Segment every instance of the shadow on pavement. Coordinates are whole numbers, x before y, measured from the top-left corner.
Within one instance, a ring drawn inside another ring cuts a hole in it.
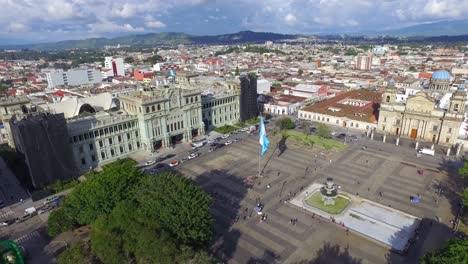
[[[391,251],[385,256],[388,264],[420,263],[419,261],[427,252],[432,251],[445,246],[448,240],[453,237],[450,227],[436,221],[427,218],[423,218],[418,228],[413,237],[410,241],[407,248],[404,252],[399,253]],[[393,239],[398,238],[405,231],[401,231],[394,235]]]
[[[257,258],[253,257],[250,258],[247,262],[247,264],[270,264],[279,263],[280,256],[269,250],[265,250],[263,255],[262,256]]]
[[[322,248],[319,249],[316,253],[316,258],[309,260],[303,260],[293,263],[296,264],[362,264],[362,259],[352,257],[349,253],[348,248],[341,249],[340,245],[333,245],[327,242],[325,242]]]
[[[247,194],[248,185],[246,185],[241,177],[231,174],[225,170],[213,170],[202,174],[194,179],[194,183],[200,186],[212,197],[212,202],[211,211],[214,222],[214,234],[212,244],[210,248],[211,252],[222,261],[226,262],[233,258],[237,248],[239,239],[241,234],[239,230],[234,227],[236,222],[245,221],[243,219],[248,217],[249,210],[243,209],[240,203]]]

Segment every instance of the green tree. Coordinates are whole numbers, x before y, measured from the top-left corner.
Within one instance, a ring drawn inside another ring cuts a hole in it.
[[[126,57],[124,60],[125,63],[131,63],[129,64],[134,63],[134,58],[132,57]]]
[[[282,117],[276,121],[276,126],[280,128],[280,130],[294,129],[294,123],[292,119],[288,117]]]
[[[450,240],[447,246],[437,251],[426,254],[421,260],[421,264],[443,264],[464,263],[468,263],[468,240],[460,240],[456,239],[454,240]]]
[[[63,207],[58,209],[51,212],[49,217],[48,220],[48,226],[47,230],[49,235],[52,237],[54,237],[63,232],[70,230],[78,225],[73,215],[68,212],[65,206]]]
[[[159,55],[155,55],[153,56],[152,56],[144,60],[144,62],[151,64],[157,64],[155,63],[160,62],[164,61],[162,57]]]
[[[320,123],[319,123],[317,127],[317,136],[324,138],[328,138],[326,139],[332,138],[332,134],[331,130],[327,125]]]
[[[409,69],[409,71],[414,72],[418,71],[417,70],[415,66],[410,66]]]
[[[275,82],[270,86],[275,87],[281,87],[281,83],[277,82]]]
[[[195,246],[203,246],[211,240],[212,236],[212,219],[209,211],[211,199],[208,195],[197,186],[193,184],[185,178],[178,174],[170,173],[162,173],[155,177],[147,177],[141,184],[136,195],[138,203],[144,214],[158,220],[163,228],[171,232],[181,242]]]
[[[92,264],[97,262],[94,260],[89,247],[88,243],[87,243],[83,241],[79,241],[63,252],[58,256],[57,261],[58,264]]]
[[[239,68],[237,65],[235,71],[235,76],[239,76],[240,74]]]
[[[302,75],[303,74],[303,70],[301,69],[298,70],[298,75]]]
[[[464,165],[458,169],[458,175],[463,178],[466,178],[464,177],[468,176],[468,159],[465,159],[464,161]]]
[[[96,173],[94,172],[88,173],[87,180],[76,187],[66,198],[60,210],[58,210],[57,216],[48,219],[49,232],[52,236],[56,235],[75,226],[80,225],[92,224],[97,219],[99,215],[110,213],[118,202],[132,198],[131,192],[144,174],[135,166],[136,162],[129,159],[115,161],[105,166],[102,171]]]

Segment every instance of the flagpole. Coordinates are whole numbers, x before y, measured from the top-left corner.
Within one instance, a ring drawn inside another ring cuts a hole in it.
[[[262,147],[260,144],[259,151],[259,165],[258,170],[259,168],[258,172],[258,176],[261,176],[261,153]]]

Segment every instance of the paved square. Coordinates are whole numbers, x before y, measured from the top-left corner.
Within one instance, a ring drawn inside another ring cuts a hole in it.
[[[404,257],[390,252],[387,248],[354,234],[346,234],[345,230],[327,220],[314,217],[285,202],[314,181],[323,181],[330,176],[346,191],[426,219],[434,219],[436,215],[448,221],[451,214],[449,203],[441,196],[436,204],[434,199],[435,193],[429,187],[434,180],[445,178],[444,172],[439,172],[434,161],[427,159],[416,159],[411,150],[398,151],[392,146],[382,146],[374,142],[360,142],[339,153],[327,152],[317,148],[307,148],[287,139],[287,150],[279,156],[275,149],[276,139],[271,138],[270,148],[261,161],[264,176],[256,180],[250,188],[245,183],[245,178],[255,176],[258,172],[258,137],[249,137],[242,141],[207,154],[202,155],[196,159],[182,164],[178,169],[193,180],[213,196],[212,212],[215,220],[215,241],[212,251],[230,263],[332,263],[413,263],[426,251],[441,245],[449,233],[445,224],[423,225],[420,237],[410,248],[408,255]],[[259,200],[265,205],[264,210],[268,220],[260,223],[260,218],[253,209]],[[409,196],[418,194],[421,198],[421,202],[417,204],[409,203]],[[424,168],[424,175],[418,175],[417,168]],[[297,224],[291,224],[291,218],[297,218]]]

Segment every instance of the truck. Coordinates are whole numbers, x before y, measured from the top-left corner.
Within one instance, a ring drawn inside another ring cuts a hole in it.
[[[418,152],[419,156],[418,154],[419,157],[422,153],[423,154],[434,156],[435,152],[433,149],[423,148],[421,149],[419,149]]]

